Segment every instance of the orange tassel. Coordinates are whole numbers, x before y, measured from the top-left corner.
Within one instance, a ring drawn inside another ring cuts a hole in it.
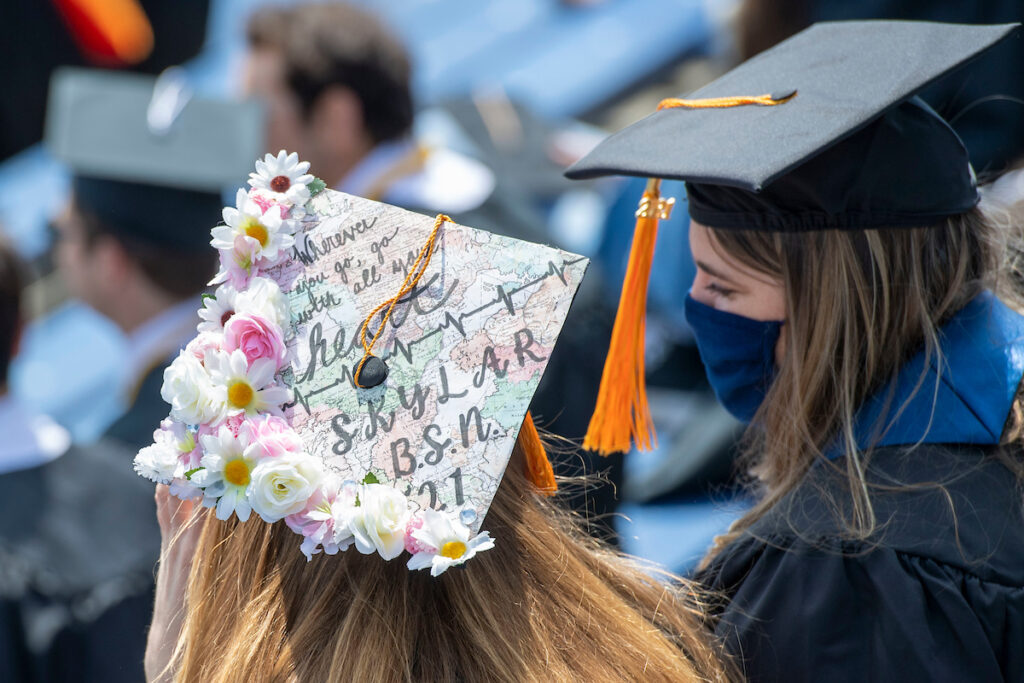
[[[518,439],[525,456],[527,477],[538,490],[549,497],[557,492],[557,483],[554,477],[553,469],[533,420],[531,413],[527,412]]]
[[[604,455],[628,451],[632,443],[642,450],[649,450],[657,442],[646,398],[644,352],[646,300],[659,220],[668,217],[674,200],[660,198],[660,179],[649,179],[636,214],[637,220],[627,269],[595,409],[584,440],[584,448]]]
[[[151,54],[154,44],[154,36],[151,24],[139,0],[53,0],[69,26],[76,42],[90,60],[96,63],[113,66],[125,66],[139,63]]]

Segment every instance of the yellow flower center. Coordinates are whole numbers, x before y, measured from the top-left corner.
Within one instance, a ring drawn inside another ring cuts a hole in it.
[[[467,549],[466,544],[460,541],[449,541],[442,546],[440,553],[442,556],[450,559],[459,559],[464,555]]]
[[[261,246],[266,246],[267,241],[269,236],[266,227],[262,225],[259,221],[252,217],[246,217],[243,221],[241,226],[246,235],[257,240]]]
[[[254,392],[251,386],[245,382],[236,382],[229,387],[227,394],[229,403],[234,407],[243,409],[248,407],[254,398]]]
[[[229,483],[236,486],[244,486],[248,484],[250,480],[250,474],[248,466],[242,458],[237,458],[225,464],[224,469],[224,479]]]

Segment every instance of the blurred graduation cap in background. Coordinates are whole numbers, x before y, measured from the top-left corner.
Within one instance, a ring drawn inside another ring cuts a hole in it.
[[[637,226],[598,402],[584,445],[603,453],[629,450],[631,442],[649,449],[654,433],[647,410],[643,366],[644,307],[658,221],[670,211],[672,202],[659,196],[660,178],[685,180],[690,218],[712,228],[796,232],[829,229],[924,227],[971,209],[980,199],[965,147],[950,126],[914,94],[1014,33],[1019,24],[980,26],[901,21],[850,21],[817,24],[744,63],[686,98],[667,98],[652,115],[609,137],[565,173],[574,180],[614,174],[650,177],[637,214]]]
[[[53,155],[71,167],[76,207],[91,213],[113,231],[147,243],[185,251],[208,248],[210,228],[220,220],[223,189],[240,183],[247,175],[251,160],[262,153],[264,122],[261,108],[254,102],[234,102],[192,97],[181,69],[171,69],[156,77],[65,67],[53,75],[47,112],[45,141]]]

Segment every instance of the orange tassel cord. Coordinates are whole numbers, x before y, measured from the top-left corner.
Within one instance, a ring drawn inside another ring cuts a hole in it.
[[[518,441],[524,452],[526,465],[526,475],[530,482],[544,495],[551,496],[557,492],[557,483],[555,479],[553,469],[530,412],[527,412],[520,432]]]
[[[656,443],[653,423],[650,416],[646,394],[644,350],[647,294],[659,219],[668,217],[674,200],[660,198],[660,180],[650,178],[637,211],[637,221],[627,268],[595,409],[584,440],[584,448],[603,455],[629,451],[632,443],[642,450],[650,450]]]

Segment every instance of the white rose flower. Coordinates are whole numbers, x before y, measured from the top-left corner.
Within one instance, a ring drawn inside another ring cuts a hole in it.
[[[389,486],[378,484],[363,484],[358,492],[359,504],[354,511],[350,524],[356,547],[362,554],[369,554],[376,551],[386,560],[392,560],[404,551],[404,540],[406,525],[410,515],[406,497],[400,492]]]
[[[179,466],[179,451],[170,443],[161,441],[141,449],[135,457],[134,462],[134,469],[137,474],[156,483],[165,484],[170,484],[175,477]]]
[[[222,419],[226,410],[226,400],[225,389],[214,384],[203,365],[191,352],[182,351],[174,361],[164,371],[161,395],[164,400],[171,405],[171,416],[182,423],[194,425],[208,423]]]
[[[244,315],[259,315],[276,324],[282,329],[287,329],[290,319],[290,312],[288,300],[276,282],[269,278],[263,277],[255,277],[250,280],[248,288],[236,295],[234,302],[234,310]]]
[[[272,523],[303,510],[308,500],[316,491],[323,477],[323,472],[317,459],[305,454],[288,453],[278,457],[262,459],[252,471],[248,493],[249,501],[253,509],[265,522]]]

